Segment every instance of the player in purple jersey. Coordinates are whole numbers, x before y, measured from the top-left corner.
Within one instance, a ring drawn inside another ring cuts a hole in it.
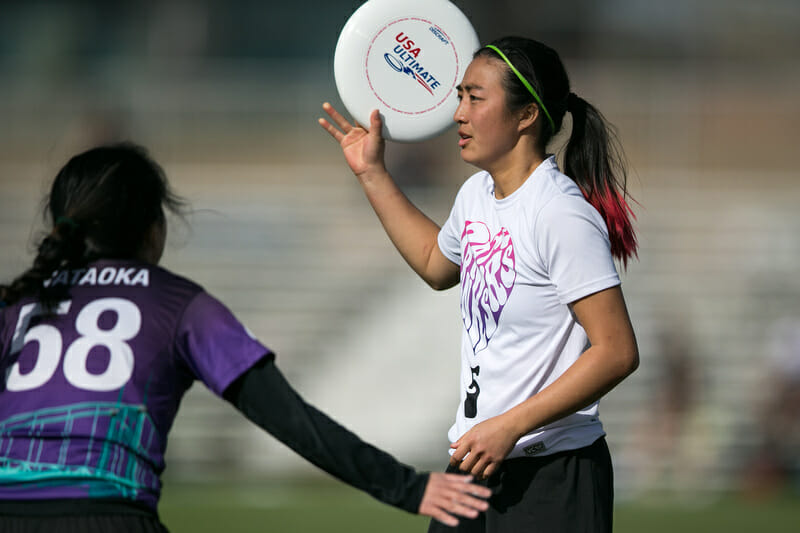
[[[8,285],[0,286],[0,428],[0,531],[158,531],[166,531],[157,514],[167,437],[182,397],[196,379],[309,461],[338,478],[388,504],[455,525],[458,516],[473,517],[486,508],[489,490],[471,483],[469,477],[436,473],[419,473],[362,440],[308,404],[288,384],[274,364],[274,354],[251,335],[224,305],[193,282],[157,266],[163,251],[166,233],[164,208],[179,214],[184,204],[171,191],[161,168],[138,146],[124,144],[95,148],[72,158],[56,176],[48,201],[48,213],[53,221],[52,232],[42,240],[32,267]]]

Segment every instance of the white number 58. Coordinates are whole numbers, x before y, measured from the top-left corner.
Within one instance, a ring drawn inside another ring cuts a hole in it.
[[[74,386],[85,390],[106,391],[118,389],[127,383],[133,373],[134,361],[133,352],[127,341],[136,336],[141,326],[141,313],[137,306],[128,300],[117,298],[102,298],[88,303],[76,316],[75,329],[81,335],[67,347],[63,357],[63,371],[67,381]],[[54,326],[43,324],[27,329],[32,317],[43,314],[40,304],[28,304],[22,307],[12,343],[11,353],[19,353],[27,343],[37,341],[39,349],[33,369],[22,375],[17,361],[9,370],[6,386],[8,391],[22,391],[34,389],[43,385],[51,379],[61,360],[63,344],[61,333]],[[105,347],[109,354],[108,366],[101,374],[93,374],[88,371],[87,362],[90,351],[95,346]],[[117,314],[116,324],[109,330],[100,329],[99,319],[102,314],[109,311]],[[67,314],[72,302],[64,301],[58,307],[55,314]]]

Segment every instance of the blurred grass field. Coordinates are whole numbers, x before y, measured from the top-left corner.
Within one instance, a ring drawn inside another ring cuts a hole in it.
[[[173,533],[223,532],[228,533],[261,532],[302,532],[351,533],[368,532],[399,533],[424,532],[427,528],[427,519],[390,508],[355,490],[334,481],[293,481],[281,484],[176,484],[167,481],[160,509],[161,519]],[[800,531],[800,499],[785,496],[755,501],[726,497],[712,501],[699,500],[682,503],[619,503],[615,513],[615,533],[679,533],[710,532],[740,533],[757,531],[773,533],[795,533]]]

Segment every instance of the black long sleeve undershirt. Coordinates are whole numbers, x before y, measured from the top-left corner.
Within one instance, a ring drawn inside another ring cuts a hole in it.
[[[342,481],[369,494],[380,501],[413,513],[418,512],[428,479],[428,473],[418,473],[412,468],[399,462],[390,455],[363,441],[357,436],[303,400],[287,381],[274,363],[271,357],[265,357],[239,378],[224,391],[223,396],[251,421],[268,432],[308,461]]]

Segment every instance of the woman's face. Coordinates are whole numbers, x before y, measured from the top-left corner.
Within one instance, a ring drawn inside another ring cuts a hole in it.
[[[506,67],[501,61],[481,56],[472,61],[466,71],[462,82],[457,88],[460,102],[454,116],[454,120],[458,125],[459,143],[462,159],[480,168],[488,170],[515,146],[519,137],[519,120],[508,108],[502,82]]]

